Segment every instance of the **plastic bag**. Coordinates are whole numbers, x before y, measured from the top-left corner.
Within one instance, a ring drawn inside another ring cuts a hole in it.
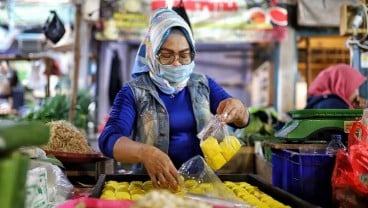
[[[197,135],[200,140],[200,146],[203,153],[205,159],[209,166],[214,170],[218,170],[230,160],[237,152],[240,149],[241,145],[238,139],[234,136],[229,134],[227,125],[222,123],[220,116],[215,115],[210,121],[204,129]]]
[[[186,11],[185,6],[183,0],[180,0],[179,4],[178,5],[173,7],[172,10],[173,10],[178,14],[184,19],[191,29],[192,29],[191,23]]]
[[[215,173],[208,165],[205,161],[203,157],[199,156],[195,156],[183,164],[178,170],[179,174],[183,177],[184,181],[183,187],[183,192],[187,194],[187,196],[196,199],[201,199],[216,205],[222,205],[232,207],[245,207],[245,204],[239,200],[236,196],[233,191],[226,187],[225,185]]]
[[[26,207],[47,207],[54,206],[63,202],[70,197],[73,193],[74,186],[69,180],[62,170],[56,165],[54,165],[47,161],[46,153],[42,149],[38,148],[28,147],[30,148],[22,148],[22,152],[29,155],[31,159],[29,163],[29,169],[27,174],[26,189],[27,193],[26,200]]]
[[[364,207],[368,204],[368,200],[366,197],[368,194],[368,143],[365,138],[368,136],[368,129],[360,122],[354,122],[348,136],[348,151],[340,150],[337,152],[335,165],[332,176],[331,183],[332,181],[333,200],[336,204],[337,202],[341,208],[356,207]]]
[[[337,153],[337,151],[341,149],[341,150],[346,151],[346,148],[342,141],[342,136],[338,134],[335,134],[331,136],[331,139],[326,148],[326,154],[328,154],[333,155]]]
[[[54,10],[52,10],[51,9],[50,14],[43,28],[44,35],[55,44],[62,38],[65,33],[65,28],[63,23]]]
[[[37,167],[39,168],[35,168],[28,171],[27,175],[26,188],[25,186],[26,192],[26,201],[25,203],[26,207],[47,207],[47,205],[49,200],[48,196],[47,181],[47,172],[46,168],[42,167]]]

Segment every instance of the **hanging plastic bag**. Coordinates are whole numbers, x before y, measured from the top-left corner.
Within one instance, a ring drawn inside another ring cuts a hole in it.
[[[172,7],[172,11],[173,10],[183,18],[187,23],[191,29],[192,31],[191,23],[186,11],[185,6],[183,0],[180,0],[179,4],[176,6]]]
[[[57,14],[56,11],[52,10],[51,9],[50,14],[43,28],[44,35],[55,44],[62,38],[65,33],[65,28],[63,23]]]
[[[348,151],[338,150],[336,157],[336,161],[331,180],[332,184],[333,198],[334,202],[338,203],[340,208],[357,207],[365,207],[368,203],[367,194],[368,196],[368,143],[366,139],[368,135],[368,129],[360,122],[354,122],[348,136]]]
[[[205,159],[209,166],[214,170],[218,170],[230,160],[237,152],[240,149],[241,145],[238,139],[234,136],[229,134],[227,125],[222,123],[220,116],[216,115],[210,121],[204,129],[197,135],[200,140],[200,146],[203,153]]]

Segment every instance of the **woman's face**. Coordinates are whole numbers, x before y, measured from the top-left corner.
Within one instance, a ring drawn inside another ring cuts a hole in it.
[[[186,38],[182,33],[171,33],[161,47],[159,53],[167,54],[171,54],[175,56],[175,59],[174,62],[170,65],[177,66],[182,64],[179,61],[179,57],[184,54],[187,54],[191,52],[190,47]]]

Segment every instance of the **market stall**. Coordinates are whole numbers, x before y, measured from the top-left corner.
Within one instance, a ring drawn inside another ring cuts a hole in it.
[[[349,161],[341,161],[336,159],[337,152],[345,155],[349,153],[348,147],[352,144],[352,136],[356,133],[360,136],[364,130],[352,128],[356,123],[364,122],[365,118],[362,109],[307,109],[303,110],[297,110],[290,112],[292,119],[283,126],[280,130],[275,133],[275,139],[261,142],[264,148],[271,151],[270,163],[272,164],[272,185],[280,188],[292,194],[312,203],[322,207],[348,206],[356,206],[361,203],[366,204],[360,197],[360,192],[352,191],[348,198],[344,199],[340,198],[337,190],[340,185],[348,189],[350,188],[355,189],[355,185],[345,183],[342,185],[337,181],[340,174],[337,168],[337,163],[346,163]],[[350,197],[355,197],[355,193],[358,201],[348,202]],[[337,182],[339,185],[335,188]],[[352,175],[349,177],[356,177]],[[347,167],[348,165],[342,165]]]
[[[45,101],[38,111],[32,112],[26,119],[42,122],[27,132],[25,126],[6,126],[1,119],[0,132],[0,140],[7,144],[17,138],[17,133],[22,134],[18,144],[10,148],[0,149],[0,172],[7,172],[9,167],[18,170],[18,174],[0,174],[0,187],[6,187],[0,195],[3,208],[20,207],[25,203],[31,207],[57,206],[61,208],[78,207],[145,207],[145,202],[160,203],[161,207],[173,202],[182,202],[192,207],[194,202],[197,206],[224,208],[229,207],[303,207],[332,206],[329,197],[333,194],[329,182],[334,167],[335,157],[322,154],[312,155],[299,150],[307,151],[326,148],[327,142],[326,135],[341,134],[346,146],[345,122],[361,116],[362,111],[353,111],[339,116],[336,110],[332,116],[326,114],[313,116],[313,112],[295,112],[292,120],[276,132],[271,119],[266,121],[271,125],[252,126],[259,120],[253,118],[250,127],[255,127],[258,134],[261,130],[264,135],[257,135],[254,140],[242,140],[245,144],[231,143],[238,148],[234,151],[224,151],[228,146],[217,141],[208,146],[216,149],[216,155],[220,155],[223,160],[201,160],[200,166],[203,174],[199,175],[179,170],[182,180],[178,190],[160,190],[154,189],[148,175],[136,175],[131,173],[129,164],[121,164],[101,154],[98,149],[95,122],[102,122],[110,110],[112,101],[117,91],[130,77],[130,72],[150,9],[164,5],[165,1],[121,1],[121,5],[112,1],[101,1],[101,21],[95,22],[98,32],[94,34],[99,46],[97,54],[97,93],[92,95],[81,90],[78,85],[86,80],[81,71],[87,71],[85,56],[89,56],[88,46],[82,44],[89,41],[84,39],[86,26],[83,1],[73,1],[73,12],[75,20],[73,27],[74,41],[66,46],[56,46],[49,50],[73,51],[73,57],[69,72],[71,83],[68,87],[70,94],[60,94],[50,97],[49,80],[47,85]],[[192,1],[184,1],[194,30],[198,39],[197,46],[198,52],[197,63],[198,71],[204,73],[211,72],[221,85],[248,105],[273,105],[279,93],[272,86],[279,86],[278,61],[273,60],[274,47],[268,47],[269,43],[281,44],[287,37],[287,18],[285,9],[272,5],[265,1],[260,5],[246,4],[242,1],[219,2],[205,1],[196,4]],[[7,60],[45,60],[48,70],[52,63],[52,59],[44,53],[1,57]],[[262,164],[258,162],[257,151],[254,146],[256,142],[260,142],[263,149],[271,150],[261,159],[270,159]],[[38,148],[30,150],[37,155],[25,156],[30,152],[23,152],[20,158],[18,153],[25,146],[35,146]],[[35,130],[42,130],[45,123],[49,125],[52,134],[46,136]],[[287,101],[291,96],[290,81],[286,90],[280,90],[289,95]],[[37,193],[34,189],[41,190],[37,196],[24,192],[23,187],[33,193]],[[259,92],[250,92],[249,85],[253,83],[254,88],[260,88]],[[35,136],[44,140],[28,143]],[[313,181],[306,180],[305,174],[313,175]],[[40,169],[39,161],[48,163]],[[54,130],[62,122],[63,129]],[[257,76],[257,71],[260,75],[256,81],[250,79]],[[97,101],[97,107],[92,105],[92,100]],[[18,195],[15,187],[21,187]],[[346,193],[354,196],[354,192],[339,192]],[[327,131],[315,131],[322,128]],[[232,20],[236,20],[231,24],[227,23]]]

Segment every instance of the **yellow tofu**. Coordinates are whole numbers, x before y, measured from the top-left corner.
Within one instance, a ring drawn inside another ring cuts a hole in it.
[[[225,159],[228,161],[234,156],[239,149],[240,149],[241,145],[239,141],[236,137],[232,136],[227,136],[220,144],[221,150],[222,148],[222,153]]]
[[[116,192],[115,195],[116,195],[116,199],[121,200],[131,200],[131,196],[129,192]]]
[[[201,142],[200,146],[203,153],[205,157],[211,158],[217,156],[215,155],[221,154],[222,149],[221,149],[217,140],[217,139],[211,136]]]
[[[230,140],[233,147],[237,152],[241,147],[241,145],[238,139],[234,136],[228,136],[223,140]]]
[[[219,154],[213,157],[209,158],[208,158],[211,162],[210,161],[209,165],[212,169],[216,170],[220,169],[223,165],[225,165],[227,161],[226,160],[222,154]]]

